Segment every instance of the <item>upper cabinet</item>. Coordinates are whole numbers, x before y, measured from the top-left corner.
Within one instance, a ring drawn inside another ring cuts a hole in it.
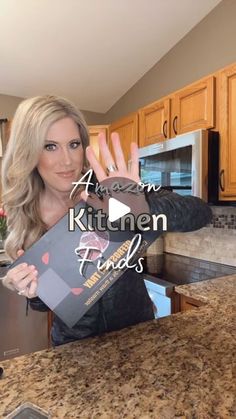
[[[139,146],[141,147],[160,142],[170,137],[170,99],[169,98],[157,101],[139,110]]]
[[[219,120],[220,142],[221,147],[220,154],[220,197],[224,200],[234,200],[236,197],[236,64],[219,73]]]
[[[11,127],[11,120],[8,120],[7,122],[3,124],[2,131],[2,150],[3,156],[6,150],[6,147],[9,139]]]
[[[138,143],[138,114],[139,113],[135,112],[117,121],[112,123],[109,128],[109,144],[110,148],[114,155],[114,150],[112,149],[111,140],[110,136],[112,132],[116,132],[119,134],[122,148],[126,162],[128,162],[128,161],[130,157],[130,148],[131,142],[135,142]]]
[[[180,90],[174,94],[172,106],[172,119],[171,127],[173,136],[198,129],[205,129],[214,128],[215,124],[215,76],[211,76]]]
[[[8,121],[6,123],[5,122],[1,128],[1,147],[2,155],[0,158],[0,172],[1,174],[2,166],[2,156],[5,154],[6,148],[10,133],[11,123],[12,122]],[[0,203],[1,205],[2,195],[2,183],[0,178]]]
[[[110,125],[109,130],[109,134],[115,131],[119,133],[126,160],[128,161],[130,153],[130,145],[131,141],[135,141],[142,147],[155,143],[161,142],[180,134],[200,129],[214,129],[220,132],[220,171],[219,175],[220,187],[219,199],[226,201],[236,201],[236,64],[233,64],[175,92],[155,102],[148,105]],[[109,136],[109,146],[110,144],[110,134]]]
[[[215,77],[211,76],[196,83],[190,85],[178,91],[139,110],[139,143],[140,147],[164,141],[166,139],[174,137],[179,134],[199,129],[207,129],[214,128],[215,124]]]
[[[93,149],[98,160],[102,163],[100,153],[98,141],[98,137],[99,133],[104,133],[107,140],[108,132],[108,125],[95,125],[93,126],[89,126],[89,142]]]

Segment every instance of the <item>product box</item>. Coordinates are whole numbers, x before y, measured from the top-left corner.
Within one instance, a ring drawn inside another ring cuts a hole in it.
[[[35,243],[19,258],[15,261],[12,267],[24,262],[35,265],[39,278],[37,293],[39,298],[69,327],[73,327],[78,321],[107,290],[114,284],[127,268],[125,261],[129,260],[129,265],[134,265],[148,247],[158,236],[157,232],[149,231],[141,234],[129,231],[122,232],[118,231],[108,231],[100,232],[87,230],[92,228],[88,223],[88,214],[86,202],[81,201],[73,210],[74,218],[68,213]],[[77,214],[83,213],[78,224],[70,222],[76,219]],[[110,269],[102,268],[102,264],[106,265],[109,260]],[[85,257],[90,260],[85,263],[81,263]],[[75,231],[70,231],[72,223]],[[83,232],[83,225],[87,227]],[[114,269],[112,263],[116,265]]]

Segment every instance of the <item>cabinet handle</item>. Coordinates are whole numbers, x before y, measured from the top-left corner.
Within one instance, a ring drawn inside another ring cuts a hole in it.
[[[224,178],[224,170],[223,168],[220,172],[219,177],[219,183],[221,191],[224,191],[225,190],[225,186],[224,183],[225,185]]]
[[[167,120],[165,120],[163,124],[163,134],[166,139],[167,137]]]
[[[175,116],[173,120],[173,130],[176,135],[177,135],[177,126],[176,128],[177,118],[179,117]]]

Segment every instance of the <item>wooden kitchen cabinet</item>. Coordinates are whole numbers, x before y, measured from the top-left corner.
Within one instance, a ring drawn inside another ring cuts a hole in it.
[[[7,143],[9,139],[11,126],[11,121],[8,120],[6,124],[5,122],[3,125],[2,131],[3,135],[1,139],[2,141],[2,145],[1,143],[2,149],[2,156],[4,156],[6,149]],[[0,204],[2,200],[2,182],[0,182]],[[0,157],[0,172],[1,174],[2,166],[2,157]]]
[[[220,175],[219,173],[220,181],[220,199],[225,201],[230,200],[236,200],[236,64],[231,66],[219,73],[219,120],[220,142]]]
[[[107,140],[108,132],[108,125],[95,125],[93,126],[89,126],[89,140],[90,144],[92,147],[98,160],[102,163],[100,153],[99,151],[98,138],[99,133],[104,133]]]
[[[215,109],[216,105],[215,96],[215,76],[209,76],[174,93],[139,110],[139,143],[140,147],[164,141],[177,135],[199,129],[207,129],[214,128],[215,124]]]
[[[47,312],[48,314],[47,320],[48,324],[47,323],[48,327],[47,333],[48,339],[48,350],[51,346],[52,347],[51,335],[51,331],[53,323],[54,318],[54,314],[51,310]]]
[[[180,295],[180,308],[179,306],[180,311],[186,311],[191,310],[198,307],[203,306],[201,305],[205,304],[200,301],[194,299],[190,297],[184,295]]]
[[[10,134],[12,120],[8,120],[7,122],[3,124],[3,130],[2,147],[2,154],[4,155],[9,138]]]
[[[112,151],[111,139],[110,136],[112,132],[116,132],[119,134],[124,155],[126,161],[127,163],[130,157],[130,148],[131,142],[136,142],[138,145],[138,112],[134,112],[126,117],[112,123],[109,128],[109,138],[108,143]]]
[[[157,101],[139,110],[139,146],[142,147],[155,143],[161,142],[170,137],[170,98],[165,98],[167,99]]]
[[[214,128],[215,124],[215,78],[213,75],[180,90],[173,95],[171,106],[171,136],[172,136],[199,129],[207,129]]]

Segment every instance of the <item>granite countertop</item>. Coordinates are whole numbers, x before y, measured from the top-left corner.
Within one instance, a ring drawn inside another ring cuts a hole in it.
[[[207,303],[196,309],[134,326],[120,331],[51,349],[42,351],[0,363],[5,369],[4,377],[0,381],[0,418],[4,417],[20,404],[27,401],[51,412],[52,418],[95,418],[114,419],[119,418],[163,419],[184,418],[188,419],[236,418],[236,275],[177,287],[176,291]]]

